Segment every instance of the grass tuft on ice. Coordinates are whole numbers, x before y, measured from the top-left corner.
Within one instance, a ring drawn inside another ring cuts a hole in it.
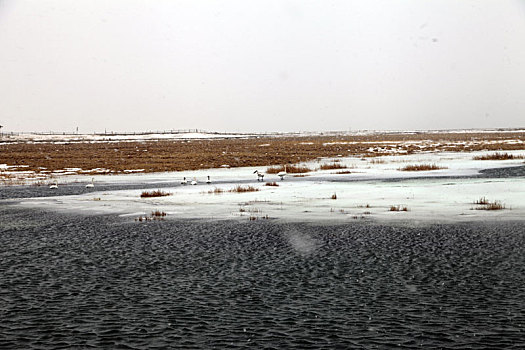
[[[141,198],[160,197],[165,196],[169,196],[172,194],[170,193],[159,190],[155,190],[157,191],[143,191],[140,196]]]

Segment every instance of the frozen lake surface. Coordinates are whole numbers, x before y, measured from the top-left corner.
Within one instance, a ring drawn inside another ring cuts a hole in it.
[[[258,181],[254,172],[257,168],[208,169],[182,172],[96,176],[94,189],[85,187],[92,177],[80,176],[65,176],[56,181],[61,183],[54,191],[45,186],[17,186],[0,188],[0,199],[17,201],[20,206],[30,208],[44,208],[57,211],[93,215],[115,214],[135,218],[159,211],[167,213],[166,219],[192,219],[196,218],[221,220],[240,219],[278,219],[288,221],[349,221],[353,220],[431,222],[466,222],[476,220],[522,220],[525,216],[525,167],[522,159],[492,161],[474,160],[475,156],[484,155],[486,152],[470,153],[440,153],[385,157],[369,159],[349,158],[328,159],[303,164],[314,171],[296,176],[288,173],[282,182],[276,174],[265,174],[264,181]],[[435,164],[443,169],[430,171],[400,171],[406,164]],[[503,210],[477,210],[485,208],[474,203],[482,198],[503,205]],[[172,195],[164,197],[140,198],[142,191],[161,189]],[[256,192],[236,193],[230,191],[237,186],[252,186]],[[326,170],[319,169],[322,164],[336,164],[344,169]],[[183,177],[189,181],[196,180],[197,186],[181,185]],[[406,208],[406,211],[390,211],[391,207]],[[522,156],[522,151],[516,151],[515,156]],[[212,183],[205,183],[209,175]]]
[[[173,220],[138,223],[113,215],[77,215],[22,208],[4,203],[0,207],[0,271],[0,345],[4,348],[196,348],[396,348],[525,348],[525,227],[522,222],[436,224],[415,226],[354,222],[337,224],[285,223],[274,221],[239,221]]]

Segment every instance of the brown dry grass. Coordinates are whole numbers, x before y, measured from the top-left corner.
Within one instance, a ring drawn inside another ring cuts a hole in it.
[[[346,170],[342,171],[339,171],[335,173],[337,174],[350,174],[353,172]]]
[[[515,155],[507,153],[507,152],[503,153],[495,152],[497,153],[488,154],[480,156],[475,156],[474,155],[473,160],[505,160],[520,159],[524,159],[525,157],[525,156],[521,155]]]
[[[486,197],[481,197],[481,198],[475,201],[474,204],[481,205],[475,209],[478,210],[501,210],[506,208],[506,206],[500,201],[496,200],[492,202],[485,198]]]
[[[250,192],[254,192],[259,191],[259,189],[249,185],[247,186],[243,186],[239,185],[235,187],[232,189],[228,191],[230,192],[241,193]]]
[[[320,165],[320,169],[323,170],[341,169],[345,169],[348,167],[335,162],[333,163],[329,163]]]
[[[141,222],[156,221],[163,221],[165,216],[167,215],[166,213],[162,211],[157,210],[151,212],[151,216],[140,216],[137,218],[135,218],[135,221]]]
[[[218,168],[225,164],[231,167],[250,166],[270,166],[274,164],[294,164],[324,158],[332,158],[338,156],[374,156],[389,155],[394,152],[411,154],[423,151],[446,151],[455,152],[524,150],[523,143],[507,143],[508,139],[525,141],[525,133],[520,132],[468,133],[400,133],[392,132],[372,135],[333,136],[262,137],[258,138],[206,140],[165,140],[97,143],[75,142],[60,144],[49,142],[17,143],[0,143],[0,164],[15,165],[28,165],[23,169],[37,172],[62,170],[69,167],[84,169],[86,174],[109,173],[121,173],[129,169],[144,169],[144,172],[179,171],[212,168]],[[268,148],[258,146],[265,143],[271,143],[276,152],[268,152]],[[420,144],[405,143],[406,141],[433,142],[420,148]],[[370,153],[370,148],[383,148]],[[98,173],[94,168],[102,168]],[[383,142],[393,142],[388,145]]]
[[[155,190],[157,191],[143,191],[140,196],[142,198],[160,197],[165,196],[169,196],[172,194],[170,193],[159,190]]]
[[[313,171],[314,170],[310,168],[305,166],[291,165],[287,165],[285,169],[285,166],[275,166],[267,168],[266,173],[271,174],[277,174],[277,173],[286,171],[288,174],[305,173]]]
[[[396,205],[391,205],[389,209],[389,211],[394,211],[396,212],[403,211],[407,212],[408,211],[408,207],[399,205],[395,206]]]
[[[279,185],[278,183],[274,182],[267,182],[266,181],[265,186],[271,186],[278,187]]]
[[[490,203],[488,199],[485,198],[487,197],[481,197],[481,198],[475,201],[474,204],[485,205]]]
[[[332,193],[331,199],[336,200],[337,198],[337,196],[335,192],[333,195]]]
[[[494,201],[494,202],[488,204],[482,207],[479,207],[476,209],[481,210],[500,210],[505,209],[505,205],[498,201]]]
[[[208,191],[209,194],[220,194],[224,192],[224,190],[220,188],[215,187],[214,189]]]
[[[442,167],[435,164],[417,164],[415,165],[408,165],[399,169],[399,170],[404,171],[425,171],[434,170],[447,169],[447,167]]]

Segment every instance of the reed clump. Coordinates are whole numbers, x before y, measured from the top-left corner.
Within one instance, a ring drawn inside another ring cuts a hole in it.
[[[266,181],[265,186],[269,186],[278,187],[279,185],[278,183],[274,182],[267,182]]]
[[[305,173],[313,171],[314,170],[306,166],[294,165],[287,165],[286,168],[283,164],[283,166],[274,166],[267,168],[266,173],[271,174],[277,174],[281,172],[285,172],[289,174],[294,174]]]
[[[321,170],[326,170],[341,169],[345,169],[348,167],[339,163],[333,162],[334,163],[329,163],[321,164],[320,167]]]
[[[259,191],[259,189],[250,185],[246,186],[239,185],[235,187],[232,189],[228,191],[230,192],[241,193],[250,192],[254,192]]]
[[[398,212],[402,211],[406,212],[408,211],[408,207],[407,206],[395,205],[391,205],[389,209],[389,211]]]
[[[135,221],[141,222],[156,221],[163,221],[166,215],[167,215],[165,212],[157,210],[151,212],[150,216],[140,216],[137,218],[135,218]]]
[[[495,153],[478,156],[474,156],[472,160],[505,160],[520,159],[524,159],[525,157],[524,155],[516,155],[510,154],[506,152],[505,153],[495,152]]]
[[[480,205],[475,209],[478,210],[502,210],[506,208],[505,204],[504,204],[500,201],[496,200],[492,202],[485,197],[481,197],[481,198],[475,201],[474,204]]]
[[[165,196],[169,196],[172,194],[170,193],[159,190],[154,190],[156,191],[143,191],[140,196],[142,198],[161,197]]]
[[[447,167],[437,166],[439,165],[433,164],[417,164],[413,165],[408,165],[399,169],[399,170],[404,171],[425,171],[436,170],[447,169]]]
[[[473,203],[475,204],[482,205],[486,205],[490,203],[488,199],[485,197],[479,197],[481,198],[477,200]]]

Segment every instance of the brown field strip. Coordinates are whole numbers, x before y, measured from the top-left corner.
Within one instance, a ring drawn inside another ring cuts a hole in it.
[[[0,143],[0,164],[28,166],[19,170],[40,172],[62,170],[66,168],[79,168],[87,170],[86,174],[97,172],[91,169],[102,168],[109,172],[120,173],[132,169],[142,169],[146,172],[176,171],[215,168],[227,165],[231,167],[252,166],[267,166],[299,163],[323,157],[349,156],[372,157],[402,153],[409,154],[424,151],[499,151],[524,149],[525,133],[519,132],[507,132],[505,133],[452,133],[378,134],[363,136],[316,136],[294,137],[269,137],[238,139],[146,141],[92,143],[85,142],[59,143],[46,142],[30,143]]]

